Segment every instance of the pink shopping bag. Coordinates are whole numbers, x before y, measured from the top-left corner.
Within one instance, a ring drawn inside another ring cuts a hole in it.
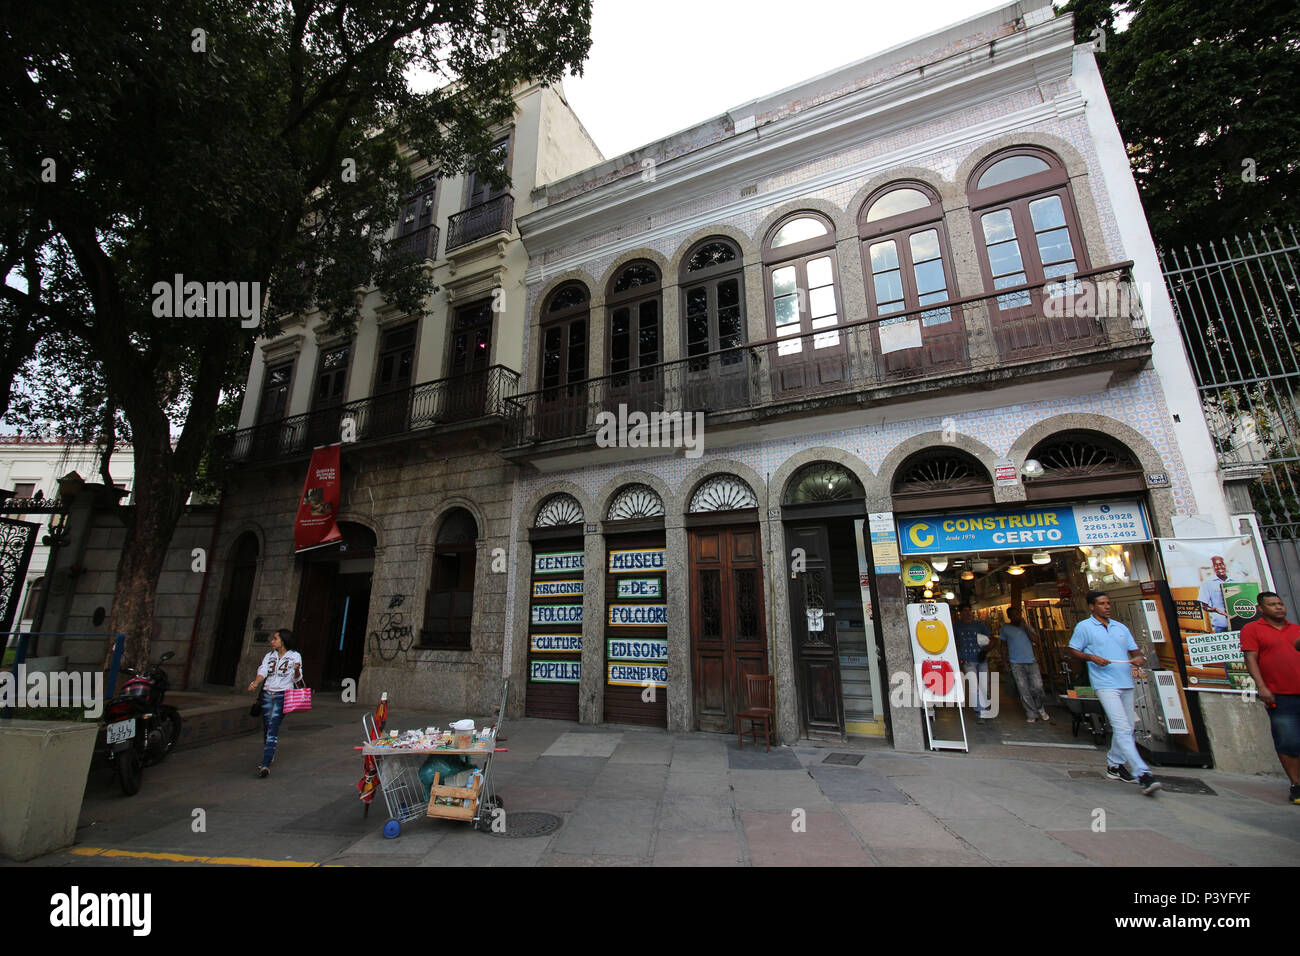
[[[285,691],[284,702],[284,714],[296,711],[306,711],[311,709],[311,696],[312,692],[310,688],[294,688]]]

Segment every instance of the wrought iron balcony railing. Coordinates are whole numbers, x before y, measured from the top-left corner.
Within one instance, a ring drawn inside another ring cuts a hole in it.
[[[507,400],[517,393],[519,373],[500,365],[294,416],[217,436],[214,458],[239,463],[263,462],[308,453],[317,446],[350,439],[361,442],[488,417],[504,417]]]
[[[501,232],[510,232],[513,221],[513,197],[509,193],[474,206],[450,216],[448,222],[448,236],[445,249],[448,253],[481,238]]]
[[[866,319],[682,358],[638,369],[519,394],[508,401],[507,448],[522,448],[553,440],[593,435],[601,424],[597,417],[601,411],[686,412],[724,413],[749,409],[775,415],[840,395],[913,391],[942,387],[943,380],[974,372],[1024,376],[1037,364],[1049,371],[1057,360],[1087,361],[1086,355],[1129,346],[1149,349],[1150,336],[1137,292],[1131,284],[1131,261],[1049,282],[1009,287],[992,294],[952,299],[880,318]]]
[[[436,260],[440,229],[435,225],[430,225],[392,239],[392,245],[397,251],[409,254],[421,260]]]

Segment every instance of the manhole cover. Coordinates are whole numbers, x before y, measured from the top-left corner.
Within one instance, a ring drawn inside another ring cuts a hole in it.
[[[562,822],[562,817],[550,813],[530,811],[502,811],[495,819],[490,815],[480,826],[480,831],[491,835],[515,838],[525,838],[549,835],[557,830]]]
[[[863,758],[863,754],[837,753],[830,753],[823,761],[824,764],[842,765],[851,766],[857,766]]]
[[[1188,794],[1217,795],[1215,791],[1198,778],[1170,777],[1156,774],[1156,779],[1160,781],[1164,792]]]

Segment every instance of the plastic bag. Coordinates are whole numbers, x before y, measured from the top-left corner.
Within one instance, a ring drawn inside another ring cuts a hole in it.
[[[441,785],[451,785],[450,779],[464,773],[471,769],[471,763],[464,757],[452,756],[430,755],[420,767],[418,773],[425,800],[429,798],[435,773],[441,773]]]

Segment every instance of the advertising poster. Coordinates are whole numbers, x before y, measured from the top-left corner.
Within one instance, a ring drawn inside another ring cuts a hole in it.
[[[915,670],[914,674],[921,701],[926,707],[938,703],[964,704],[964,689],[953,636],[954,632],[949,606],[945,603],[907,604],[906,609]]]
[[[1239,637],[1240,628],[1255,617],[1261,578],[1251,538],[1238,536],[1225,538],[1159,539],[1158,549],[1177,612],[1177,622],[1186,664],[1186,685],[1189,689],[1240,690],[1245,672]]]
[[[337,526],[337,515],[340,498],[340,443],[317,448],[313,452],[298,509],[294,531],[295,552],[332,544],[343,537]]]

